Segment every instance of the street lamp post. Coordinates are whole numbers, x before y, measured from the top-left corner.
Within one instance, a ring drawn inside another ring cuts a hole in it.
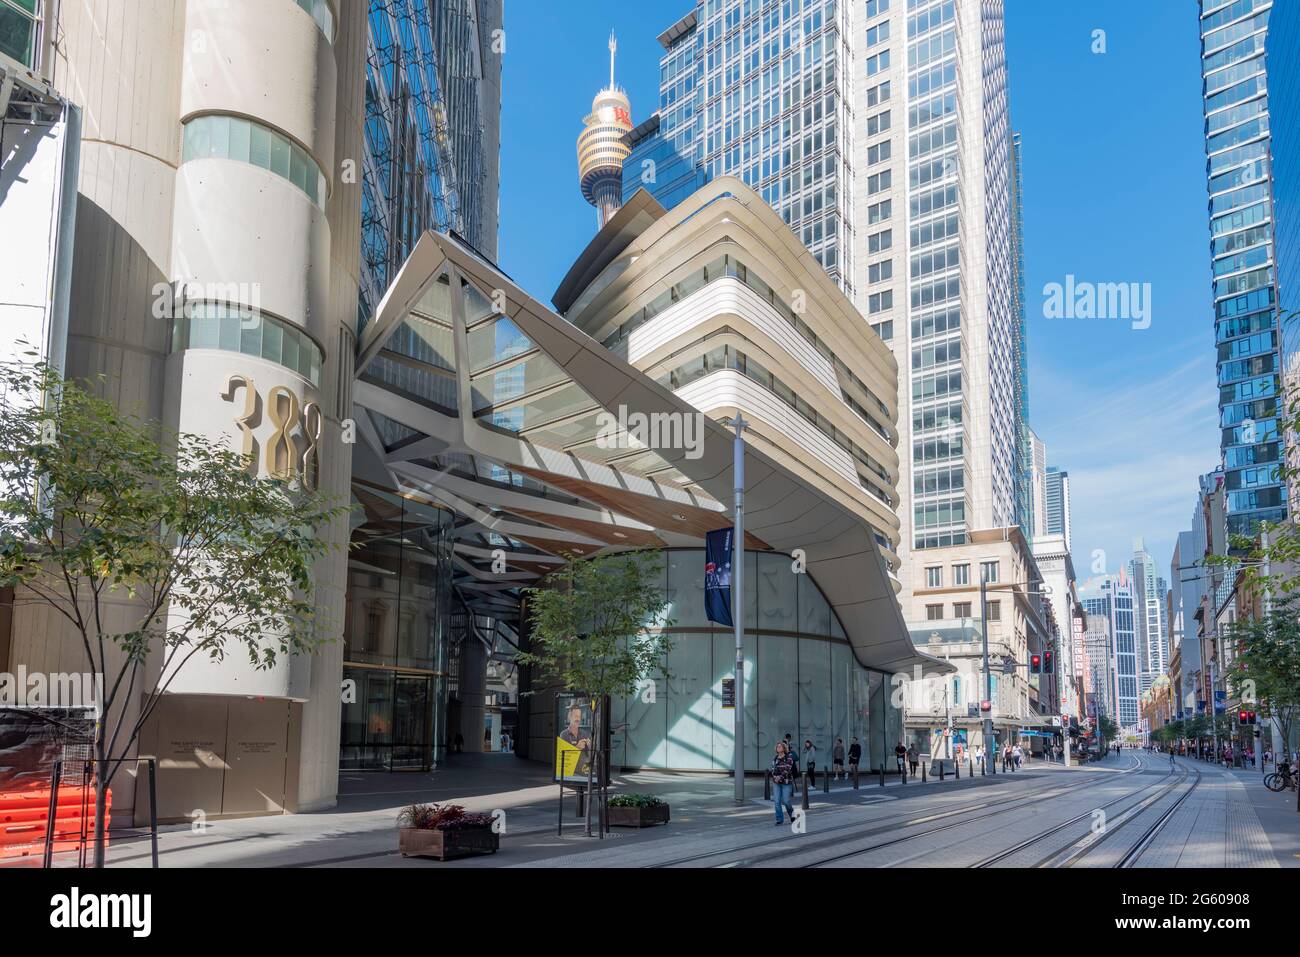
[[[738,410],[734,419],[727,421],[735,429],[733,471],[734,485],[734,519],[732,581],[733,606],[732,611],[735,648],[735,705],[734,728],[735,802],[739,805],[745,803],[744,756],[745,723],[744,712],[744,668],[743,645],[745,607],[744,598],[744,448],[743,431],[748,425]]]

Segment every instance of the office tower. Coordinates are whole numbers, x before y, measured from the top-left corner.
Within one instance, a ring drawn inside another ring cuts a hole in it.
[[[449,388],[444,346],[412,319],[369,356],[364,376],[355,367],[358,334],[424,229],[452,232],[479,256],[495,252],[501,8],[496,0],[376,0],[368,5],[320,0],[90,0],[43,6],[29,58],[57,66],[55,88],[13,92],[14,104],[39,92],[46,127],[80,109],[84,126],[79,155],[64,154],[61,176],[75,179],[76,223],[62,341],[56,320],[62,288],[54,281],[44,317],[51,355],[64,354],[69,377],[104,380],[103,394],[125,411],[238,448],[246,434],[258,473],[299,481],[359,508],[317,532],[339,547],[313,567],[323,644],[313,655],[279,656],[272,667],[257,667],[233,648],[222,660],[199,656],[177,671],[143,729],[134,754],[159,758],[159,818],[184,820],[197,805],[210,817],[324,808],[336,800],[339,767],[429,767],[448,731],[449,688],[458,686],[461,719],[479,723],[470,745],[481,743],[488,707],[483,689],[486,655],[460,654],[467,671],[453,669],[451,512],[403,499],[384,458],[413,434],[393,417],[353,405],[353,388],[394,403],[445,403]],[[0,643],[0,665],[33,667],[80,651],[71,634],[35,604],[22,602]],[[58,191],[45,170],[29,164],[22,189],[0,189],[0,216],[18,215],[28,186]],[[117,823],[148,815],[131,788],[113,788]],[[46,237],[54,245],[69,233],[67,211]],[[472,594],[456,606],[487,622]],[[56,246],[42,278],[62,275]],[[130,721],[140,712],[136,694],[119,717]],[[0,20],[7,41],[13,18]]]
[[[488,258],[496,258],[500,128],[501,60],[498,49],[502,24],[501,0],[369,0],[366,55],[365,146],[360,160],[362,184],[362,268],[359,310],[362,323],[371,315],[414,243],[426,229],[455,232]]]
[[[853,298],[853,179],[852,78],[856,67],[849,30],[853,14],[848,3],[820,0],[763,5],[747,0],[698,0],[688,12],[657,37],[663,49],[657,125],[634,131],[635,155],[629,158],[622,187],[625,199],[643,185],[668,209],[691,193],[682,180],[701,182],[725,174],[740,178],[777,211],[832,278]],[[674,165],[646,180],[645,158],[673,158]]]
[[[1109,629],[1111,653],[1109,667],[1113,678],[1114,696],[1112,713],[1121,728],[1137,725],[1139,717],[1139,675],[1135,628],[1134,594],[1126,572],[1122,569],[1118,574],[1090,579],[1079,588],[1079,598],[1088,617],[1089,630],[1092,631],[1094,615],[1105,620]]]
[[[969,543],[976,532],[1023,523],[1028,431],[1023,416],[1027,399],[1017,182],[1020,151],[1009,126],[1001,2],[868,0],[857,7],[855,83],[855,225],[858,301],[880,335],[889,343],[905,373],[900,379],[900,418],[909,441],[901,444],[904,597],[922,587],[921,568],[941,559],[933,550]],[[920,621],[922,608],[914,598],[904,614]]]
[[[1059,534],[1064,536],[1067,550],[1071,548],[1071,523],[1069,473],[1054,466],[1048,466],[1044,479],[1045,497],[1045,518],[1047,533],[1052,535]]]
[[[1048,534],[1047,511],[1047,480],[1046,445],[1031,428],[1028,432],[1029,466],[1030,479],[1026,486],[1029,492],[1029,509],[1031,517],[1030,532],[1031,539],[1036,539]]]
[[[1287,515],[1286,494],[1277,471],[1280,364],[1276,308],[1278,304],[1270,161],[1270,81],[1265,71],[1266,39],[1274,6],[1273,0],[1200,0],[1200,26],[1213,284],[1222,456],[1230,533],[1250,534],[1260,521],[1280,522]]]
[[[1169,659],[1169,650],[1166,641],[1165,604],[1166,583],[1157,576],[1153,559],[1144,547],[1142,539],[1134,539],[1134,555],[1129,564],[1129,573],[1133,588],[1135,619],[1135,631],[1139,660],[1139,692],[1144,692],[1150,688],[1153,681],[1167,670]]]
[[[615,84],[616,39],[612,32],[608,44],[610,59],[610,81],[608,86],[599,91],[593,101],[591,111],[583,120],[584,128],[577,139],[577,153],[581,192],[585,200],[596,208],[598,229],[620,208],[622,197],[622,177],[623,165],[630,151],[625,135],[633,129],[630,103],[626,93]]]
[[[1300,384],[1300,118],[1300,8],[1295,4],[1278,4],[1271,10],[1266,47],[1271,123],[1270,136],[1270,170],[1272,177],[1274,228],[1276,246],[1278,301],[1281,329],[1281,360],[1284,394],[1293,397]],[[1294,464],[1296,450],[1292,447],[1289,460]]]
[[[1011,217],[1013,268],[1014,275],[1012,312],[1014,333],[1012,363],[1016,373],[1014,402],[1017,419],[1017,451],[1019,463],[1016,473],[1016,494],[1017,522],[1026,536],[1033,537],[1036,518],[1035,496],[1037,492],[1035,469],[1043,466],[1036,464],[1033,443],[1037,438],[1029,427],[1028,330],[1025,294],[1023,242],[1022,142],[1019,132],[1013,132],[1010,155],[1012,164],[1011,186],[1012,190]]]
[[[1086,618],[1086,626],[1082,640],[1086,670],[1084,676],[1086,688],[1085,705],[1087,715],[1096,718],[1102,715],[1109,715],[1118,725],[1119,721],[1116,699],[1116,677],[1114,671],[1114,646],[1110,618],[1106,615],[1089,611]]]
[[[501,0],[369,0],[361,216],[360,336],[414,246],[426,230],[452,233],[489,260],[497,254],[502,42]],[[343,627],[343,677],[356,691],[343,707],[339,765],[345,768],[421,768],[442,760],[446,744],[460,731],[472,751],[481,749],[492,687],[489,642],[464,639],[472,614],[482,610],[483,598],[455,587],[446,513],[401,500],[370,485],[355,493],[366,517],[350,537],[355,560],[348,573],[348,604]],[[397,332],[388,350],[374,359],[365,374],[367,382],[443,405],[454,401],[445,344],[428,339],[427,331],[413,322]],[[391,417],[370,413],[360,418],[382,444],[397,445],[409,440],[412,432]],[[365,442],[357,474],[386,475],[367,456]],[[409,728],[404,743],[381,731],[386,725]],[[399,574],[378,576],[367,571],[374,567],[397,569]],[[495,618],[485,615],[484,633],[495,631]],[[502,375],[495,387],[509,389],[512,376]],[[400,540],[392,536],[393,521],[406,533]],[[428,722],[417,713],[428,707]]]

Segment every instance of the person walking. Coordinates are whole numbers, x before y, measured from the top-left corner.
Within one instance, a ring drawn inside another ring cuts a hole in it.
[[[849,773],[855,777],[857,775],[861,757],[862,750],[858,737],[854,736],[850,744],[848,751]]]
[[[1022,765],[1023,755],[1023,751],[1020,745],[1018,743],[1012,748],[1012,753],[1016,770],[1020,769]]]
[[[783,810],[794,820],[794,812],[792,804],[793,784],[796,772],[795,762],[785,741],[781,740],[777,742],[769,770],[773,788],[773,798],[775,817],[775,826],[780,826],[784,823]]]
[[[910,771],[910,777],[915,777],[917,772],[919,761],[919,752],[916,746],[915,741],[909,745],[906,752]]]
[[[838,780],[846,777],[844,768],[845,754],[845,748],[842,738],[836,738],[832,751],[832,772],[836,779]]]
[[[980,768],[982,773],[984,771],[985,753],[983,745],[977,745],[975,752],[975,759],[976,763]]]
[[[906,774],[907,770],[905,764],[907,757],[907,749],[901,740],[899,740],[894,750],[898,772],[900,776]]]

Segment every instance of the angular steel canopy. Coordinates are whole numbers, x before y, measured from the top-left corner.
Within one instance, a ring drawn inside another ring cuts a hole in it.
[[[599,413],[695,413],[696,409],[622,360],[515,285],[503,273],[451,236],[429,232],[421,238],[364,330],[356,368],[355,403],[366,411],[354,472],[388,482],[409,498],[447,507],[459,517],[456,552],[461,567],[484,586],[526,584],[553,567],[557,556],[643,546],[699,547],[706,531],[731,525],[732,432],[705,416],[699,456],[692,459],[687,448],[645,448],[622,434],[619,444],[598,440]],[[805,554],[809,573],[837,614],[860,665],[889,672],[947,674],[953,667],[916,649],[902,618],[885,563],[869,528],[847,510],[752,447],[746,447],[746,547]],[[511,572],[508,582],[479,568],[494,547],[506,551]]]

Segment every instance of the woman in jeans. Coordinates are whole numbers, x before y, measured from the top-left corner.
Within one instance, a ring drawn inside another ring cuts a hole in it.
[[[793,821],[794,815],[792,804],[793,784],[795,772],[795,763],[784,740],[777,742],[774,755],[770,767],[770,774],[774,790],[773,797],[775,816],[775,825],[780,826],[784,823],[782,809],[784,808]]]

